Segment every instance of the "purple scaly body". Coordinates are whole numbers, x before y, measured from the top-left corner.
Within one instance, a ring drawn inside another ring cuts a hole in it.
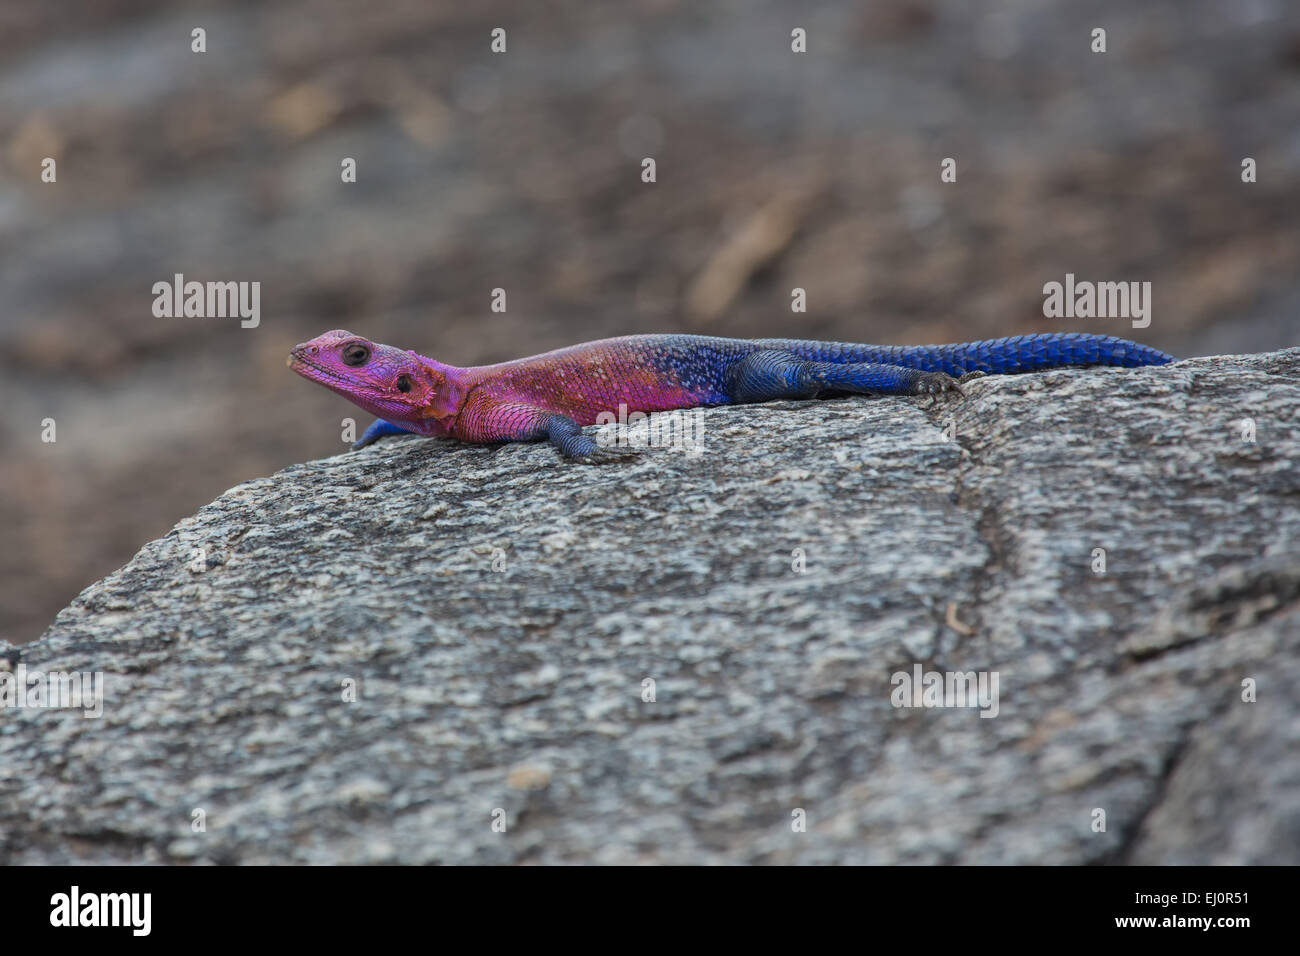
[[[498,365],[458,368],[337,329],[294,348],[288,365],[301,375],[335,391],[379,417],[357,444],[359,448],[384,435],[407,432],[483,443],[548,439],[568,458],[587,463],[623,458],[625,454],[601,447],[580,429],[604,414],[663,411],[693,407],[848,394],[936,394],[958,391],[961,380],[981,374],[1008,374],[1068,366],[1110,365],[1127,367],[1166,364],[1173,358],[1155,349],[1115,337],[1075,333],[1030,335],[943,346],[879,346],[783,339],[744,340],[679,334],[636,335],[590,342]]]

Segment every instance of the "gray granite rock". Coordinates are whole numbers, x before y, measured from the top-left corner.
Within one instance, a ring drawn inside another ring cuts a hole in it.
[[[104,673],[103,717],[65,708],[0,710],[0,862],[205,862],[1300,863],[1300,349],[1266,355],[1199,359],[1154,369],[1065,371],[974,381],[961,403],[855,399],[704,411],[704,454],[655,449],[631,464],[595,468],[566,464],[544,444],[490,448],[404,438],[299,466],[235,487],[80,595],[32,645],[0,647],[0,669]],[[923,670],[997,673],[998,715],[985,720],[976,708],[895,708],[893,674]]]

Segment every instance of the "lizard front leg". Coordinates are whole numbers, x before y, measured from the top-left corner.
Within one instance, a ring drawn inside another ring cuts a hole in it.
[[[384,436],[402,434],[418,434],[408,429],[379,418],[367,428],[361,437],[351,446],[353,450],[358,450],[367,446]]]
[[[569,460],[590,464],[601,464],[627,460],[637,453],[626,450],[603,447],[591,436],[584,433],[575,419],[527,403],[496,399],[479,394],[472,394],[459,413],[452,433],[461,440],[483,443],[548,440]]]

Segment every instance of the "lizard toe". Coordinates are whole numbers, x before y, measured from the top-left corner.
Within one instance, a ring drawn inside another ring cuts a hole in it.
[[[581,463],[597,465],[614,464],[632,461],[640,456],[639,450],[626,448],[604,447],[598,447],[592,451],[578,458],[573,459]]]
[[[934,372],[926,372],[919,374],[911,389],[912,394],[926,396],[937,396],[949,393],[963,394],[958,380],[943,372],[936,371]]]

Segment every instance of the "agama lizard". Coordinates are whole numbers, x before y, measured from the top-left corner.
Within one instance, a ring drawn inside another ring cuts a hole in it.
[[[1128,367],[1167,364],[1173,357],[1150,347],[1110,336],[1074,333],[1028,335],[942,346],[880,346],[785,339],[744,340],[681,334],[646,334],[599,340],[496,365],[460,368],[336,329],[293,348],[287,363],[297,373],[332,390],[379,417],[353,446],[358,449],[385,435],[410,433],[484,443],[549,439],[567,459],[594,464],[626,457],[625,451],[603,447],[581,427],[595,423],[602,412],[644,412],[846,394],[936,395],[960,391],[962,381],[985,373],[1008,374],[1068,366],[1112,365]]]

